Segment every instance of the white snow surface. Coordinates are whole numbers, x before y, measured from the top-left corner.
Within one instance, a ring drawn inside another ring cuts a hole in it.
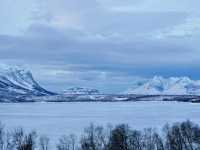
[[[135,83],[132,87],[125,92],[127,94],[132,94],[151,95],[200,95],[200,80],[192,80],[188,77],[175,77],[165,78],[161,76],[155,76],[154,78],[145,80],[137,81]]]
[[[189,119],[194,122],[200,124],[200,116],[199,118],[200,110],[200,104],[189,103],[173,102],[147,101],[149,102],[105,102],[107,103],[99,102],[88,102],[54,103],[0,103],[0,120],[9,128],[20,127],[24,127],[28,131],[33,130],[37,130],[39,135],[46,135],[50,137],[52,141],[57,142],[57,140],[61,135],[73,133],[80,135],[85,127],[87,127],[90,123],[94,123],[98,125],[106,125],[110,123],[114,125],[121,123],[127,123],[132,127],[137,129],[141,129],[151,127],[161,128],[164,124],[168,123],[172,123]]]

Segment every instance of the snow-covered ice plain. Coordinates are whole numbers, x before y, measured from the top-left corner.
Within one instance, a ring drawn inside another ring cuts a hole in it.
[[[64,134],[68,134],[72,133],[79,134],[83,131],[84,127],[86,127],[92,122],[99,125],[105,125],[109,123],[113,124],[126,123],[132,127],[137,129],[141,129],[149,127],[154,127],[159,128],[168,122],[169,123],[190,119],[190,120],[200,124],[200,104],[187,103],[173,102],[168,102],[151,101],[147,102],[96,102],[54,103],[0,103],[0,121],[4,123],[9,128],[19,127],[23,127],[27,130],[35,130],[41,135],[45,134],[51,138],[51,140],[55,140]]]

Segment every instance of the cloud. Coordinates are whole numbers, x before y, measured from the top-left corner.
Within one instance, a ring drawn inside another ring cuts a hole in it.
[[[182,0],[180,5],[178,0],[169,0],[165,1],[155,0],[146,0],[136,1],[132,1],[126,0],[128,1],[123,2],[119,0],[116,4],[115,1],[109,1],[110,3],[109,7],[107,8],[115,12],[199,12],[199,7],[198,7],[200,3],[198,0]]]
[[[63,89],[67,87],[75,85],[96,87],[105,90],[118,91],[129,86],[135,80],[135,76],[148,77],[156,75],[171,76],[191,75],[193,78],[197,78],[199,71],[197,71],[200,63],[199,57],[200,53],[199,48],[199,23],[198,6],[199,2],[194,0],[191,1],[183,0],[179,6],[180,1],[173,0],[166,1],[152,0],[138,0],[134,1],[128,0],[83,0],[85,1],[77,0],[41,0],[21,1],[16,4],[16,8],[13,8],[12,2],[3,0],[0,4],[0,8],[11,6],[13,12],[10,17],[7,9],[1,9],[0,17],[0,21],[4,26],[0,31],[0,58],[2,63],[25,65],[32,70],[36,78],[46,86],[56,89]]]
[[[1,23],[0,33],[3,34],[17,35],[21,33],[20,32],[27,28],[32,22],[30,18],[32,16],[33,12],[35,9],[35,4],[34,0],[28,0],[30,1],[24,0],[14,0],[16,1],[10,0],[1,0],[0,3],[0,25]]]
[[[191,17],[187,19],[184,23],[176,25],[172,27],[168,27],[159,31],[156,32],[158,33],[154,33],[156,38],[170,38],[168,37],[175,38],[188,38],[198,36],[200,35],[200,16],[191,16]]]
[[[198,52],[192,49],[191,48],[191,43],[187,42],[183,39],[177,40],[170,40],[168,39],[164,40],[160,39],[154,40],[143,37],[145,38],[136,39],[138,37],[134,37],[130,40],[126,41],[122,41],[118,40],[114,41],[112,37],[105,40],[93,40],[84,40],[87,38],[87,34],[70,30],[70,32],[63,32],[54,28],[47,26],[38,26],[32,27],[28,30],[24,36],[15,37],[11,36],[0,36],[1,42],[0,51],[2,52],[0,58],[3,59],[22,59],[28,61],[37,62],[38,60],[44,63],[47,62],[47,63],[52,62],[74,64],[82,64],[99,66],[103,66],[107,64],[111,66],[114,65],[136,65],[157,64],[167,64],[176,63],[180,64],[191,63],[195,61],[200,60],[196,57]],[[190,56],[192,60],[185,56]],[[176,57],[181,56],[183,57]]]

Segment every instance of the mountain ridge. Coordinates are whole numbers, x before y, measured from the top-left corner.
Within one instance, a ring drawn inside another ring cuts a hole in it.
[[[132,94],[151,95],[200,95],[200,80],[192,80],[188,77],[173,77],[165,78],[161,76],[154,76],[153,78],[142,81],[138,81],[134,84],[132,85],[134,86],[123,93],[128,94]]]
[[[70,88],[66,90],[63,91],[63,94],[68,95],[72,94],[73,95],[89,95],[100,94],[100,93],[97,89],[85,87],[73,87],[71,88]]]
[[[28,97],[35,96],[42,96],[53,95],[54,93],[47,90],[40,86],[38,82],[37,83],[33,77],[32,73],[28,70],[23,69],[18,67],[0,67],[0,96],[1,100],[18,99],[23,99],[23,97],[30,96]]]
[[[133,84],[133,88],[129,89],[126,93],[120,94],[121,93],[115,94],[106,94],[100,93],[97,89],[80,87],[73,87],[61,93],[55,93],[47,90],[40,85],[34,78],[32,74],[29,70],[17,67],[17,68],[10,67],[8,68],[0,68],[0,102],[69,102],[100,101],[106,102],[127,101],[147,101],[151,100],[176,101],[200,102],[200,80],[194,81],[187,77],[176,77],[164,78],[160,76],[156,76],[152,79],[138,80]]]

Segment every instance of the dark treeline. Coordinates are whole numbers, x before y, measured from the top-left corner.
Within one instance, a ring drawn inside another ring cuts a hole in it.
[[[187,121],[180,123],[176,123],[172,125],[167,124],[163,127],[162,131],[157,132],[155,129],[150,128],[142,130],[137,130],[131,129],[128,125],[122,124],[118,125],[114,127],[110,126],[104,127],[91,125],[85,129],[81,137],[77,137],[74,135],[68,135],[60,137],[57,142],[56,146],[50,146],[50,141],[48,137],[44,136],[38,136],[36,132],[25,133],[25,132],[22,128],[18,128],[11,131],[7,131],[4,126],[5,125],[0,124],[0,150],[53,150],[51,149],[60,150],[200,150],[200,127],[196,124],[189,121]]]

